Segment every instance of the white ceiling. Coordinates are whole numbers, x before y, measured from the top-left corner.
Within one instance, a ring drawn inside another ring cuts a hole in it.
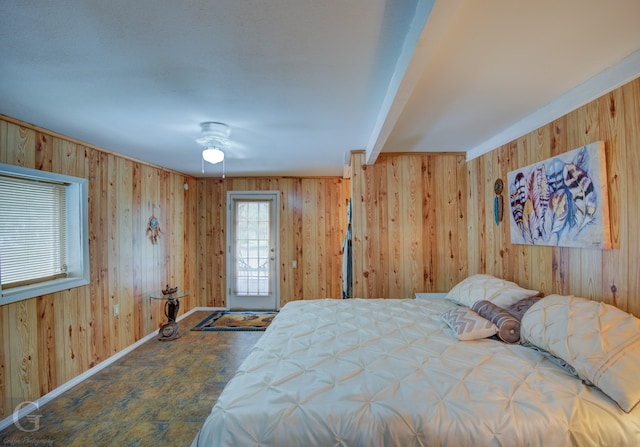
[[[219,177],[222,165],[207,165],[201,174],[201,148],[196,142],[203,121],[221,121],[232,128],[225,166],[227,176],[311,175],[341,175],[346,152],[365,148],[372,163],[380,152],[465,151],[472,157],[503,144],[640,75],[640,0],[439,0],[435,2],[416,0],[151,0],[0,0],[0,113],[141,160],[195,176]]]

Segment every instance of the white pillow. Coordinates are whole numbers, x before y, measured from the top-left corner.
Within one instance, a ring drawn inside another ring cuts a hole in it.
[[[451,327],[459,340],[475,340],[490,337],[498,332],[497,326],[492,322],[482,317],[474,311],[468,308],[461,308],[449,309],[441,315],[442,319]]]
[[[521,322],[521,341],[532,344],[569,363],[577,372],[580,377],[591,382],[618,404],[625,412],[629,412],[640,402],[640,319],[633,316],[611,305],[572,296],[549,295],[536,302],[524,315]]]
[[[506,308],[520,300],[527,297],[538,295],[540,291],[524,289],[515,283],[484,274],[477,274],[468,277],[452,288],[445,298],[471,308],[476,301],[487,300],[500,307]]]

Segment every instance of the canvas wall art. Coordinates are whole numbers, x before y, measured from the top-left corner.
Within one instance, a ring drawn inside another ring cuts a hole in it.
[[[518,244],[607,249],[611,248],[605,154],[603,141],[599,141],[543,161],[509,172],[507,177],[510,207],[510,225],[511,243]]]

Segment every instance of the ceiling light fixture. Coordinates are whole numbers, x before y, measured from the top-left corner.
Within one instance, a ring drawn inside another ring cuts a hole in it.
[[[224,161],[224,148],[228,142],[228,137],[230,133],[230,129],[226,124],[218,122],[204,122],[200,124],[202,136],[196,139],[196,142],[205,148],[202,152],[202,158],[209,163],[216,164]]]

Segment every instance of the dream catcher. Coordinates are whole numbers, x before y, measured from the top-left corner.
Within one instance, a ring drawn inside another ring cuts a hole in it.
[[[153,215],[149,218],[146,233],[149,237],[152,244],[157,244],[158,238],[162,232],[159,225],[158,219]]]
[[[504,208],[502,195],[503,189],[503,179],[497,179],[494,184],[494,191],[495,195],[494,202],[494,217],[496,225],[499,225],[503,218],[503,208]]]

